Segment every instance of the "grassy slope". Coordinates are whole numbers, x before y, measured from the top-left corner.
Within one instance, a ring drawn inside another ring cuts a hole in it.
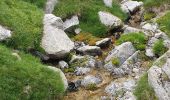
[[[60,77],[59,73],[53,72],[53,71],[46,68],[42,64],[41,65],[39,60],[27,54],[19,53],[22,59],[21,61],[16,58],[18,57],[12,56],[12,51],[8,49],[4,46],[0,45],[0,90],[0,94],[1,100],[28,100],[26,99],[33,100],[46,100],[48,99],[53,100],[53,99],[58,97],[60,93],[61,94],[62,94],[64,90],[64,87]],[[25,91],[24,93],[24,88],[28,87],[29,86],[30,88],[27,93]]]
[[[45,4],[47,0],[21,0],[27,2],[34,4],[40,8],[44,8],[45,6]]]
[[[170,12],[166,13],[168,14],[164,14],[166,15],[162,17],[157,20],[158,24],[160,24],[161,30],[163,30],[170,38],[170,19],[169,21],[170,17]]]
[[[93,35],[102,37],[106,35],[107,29],[105,26],[100,23],[98,15],[98,11],[106,11],[110,12],[115,15],[124,20],[126,19],[127,15],[122,12],[117,2],[115,1],[114,0],[113,7],[113,8],[106,7],[103,2],[103,0],[58,0],[60,1],[58,5],[56,7],[54,11],[54,14],[57,16],[61,16],[59,17],[65,18],[71,15],[76,14],[81,15],[80,22],[80,27],[84,32],[88,32],[93,34]]]
[[[40,43],[42,31],[43,30],[42,27],[43,12],[42,10],[37,8],[37,6],[31,4],[23,1],[21,0],[1,0],[0,5],[0,24],[1,24],[8,27],[13,31],[13,35],[12,39],[9,39],[6,43],[8,46],[13,47],[19,49],[26,49],[31,47],[32,48],[40,48]]]

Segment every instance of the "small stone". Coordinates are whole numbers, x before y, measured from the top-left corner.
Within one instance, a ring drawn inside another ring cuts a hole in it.
[[[68,66],[67,62],[63,61],[59,61],[59,67],[62,69],[69,68],[69,64]]]
[[[89,75],[85,77],[84,78],[81,83],[82,86],[87,87],[91,84],[93,84],[97,85],[101,83],[102,81],[103,80],[99,78],[91,75]]]
[[[75,70],[75,74],[78,76],[81,75],[85,75],[90,72],[90,68],[77,67]]]
[[[96,42],[96,46],[98,46],[102,48],[104,47],[108,47],[111,43],[111,39],[110,38],[106,38],[101,40]]]

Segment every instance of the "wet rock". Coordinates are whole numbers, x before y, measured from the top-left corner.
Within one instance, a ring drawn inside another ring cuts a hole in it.
[[[96,46],[98,46],[102,48],[107,47],[111,44],[111,39],[110,38],[106,38],[101,40],[96,42]]]
[[[135,51],[136,51],[131,42],[124,42],[126,43],[122,43],[121,45],[115,47],[109,54],[106,58],[105,61],[106,62],[110,61],[112,58],[118,58],[120,60],[120,64],[123,64],[131,55],[135,53]]]
[[[4,40],[11,37],[12,36],[12,32],[6,28],[0,25],[0,41]]]
[[[75,30],[77,25],[79,25],[79,20],[77,15],[72,16],[70,19],[66,19],[63,24],[64,28],[65,31],[70,32],[74,32],[74,30]]]
[[[42,47],[49,56],[50,58],[55,59],[60,59],[66,57],[70,51],[73,49],[74,45],[74,41],[73,43],[70,39],[62,29],[59,28],[62,28],[62,20],[60,18],[53,16],[55,15],[50,14],[46,14],[44,18],[44,29],[43,34],[44,32],[42,39],[41,45]]]
[[[121,20],[122,19],[120,19],[117,17],[108,12],[100,11],[98,13],[101,23],[108,27],[110,29],[114,29],[122,26],[123,24]]]
[[[74,92],[78,90],[78,88],[74,82],[70,82],[69,81],[67,90],[70,92]]]
[[[92,84],[98,85],[99,84],[102,82],[102,79],[98,77],[90,75],[89,75],[85,77],[84,78],[81,83],[82,86],[87,87]]]
[[[75,74],[78,76],[81,75],[85,75],[90,72],[90,68],[77,67],[75,70]]]
[[[59,67],[62,69],[69,68],[69,64],[68,66],[67,62],[63,61],[59,61]]]
[[[101,49],[99,48],[101,47],[94,46],[90,46],[86,45],[88,46],[84,46],[77,49],[77,51],[81,54],[86,55],[90,55],[95,56],[103,54],[102,53]]]
[[[128,13],[133,13],[137,11],[143,4],[143,2],[133,1],[129,0],[124,2],[121,4],[121,6],[122,10],[126,12],[126,13],[130,12]]]

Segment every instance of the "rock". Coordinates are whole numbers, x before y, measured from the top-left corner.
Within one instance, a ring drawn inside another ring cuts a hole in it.
[[[139,69],[137,68],[133,68],[132,72],[137,73],[139,73]]]
[[[69,68],[69,64],[68,66],[67,62],[63,61],[59,61],[59,67],[62,69]]]
[[[90,72],[90,68],[77,67],[75,70],[75,74],[78,76],[81,75],[85,75]]]
[[[38,57],[39,58],[44,62],[48,61],[50,59],[47,55],[40,52],[34,49],[29,49],[29,52],[34,56]]]
[[[119,100],[136,100],[136,98],[132,92],[127,91],[124,95],[124,96],[118,99]]]
[[[107,47],[111,44],[111,39],[110,38],[106,38],[101,40],[96,42],[96,46],[98,46],[102,48]]]
[[[166,62],[163,66],[162,69],[167,75],[170,80],[170,58],[168,58]]]
[[[47,0],[45,9],[45,13],[48,14],[52,13],[56,4],[57,4],[58,0]]]
[[[133,13],[137,11],[143,4],[143,2],[133,1],[130,0],[123,2],[121,5],[122,10],[126,12],[127,14],[127,11],[130,11],[128,12]]]
[[[89,75],[85,77],[84,78],[81,83],[82,86],[87,87],[91,84],[93,84],[97,85],[101,83],[102,81],[103,80],[95,76]]]
[[[142,28],[143,30],[155,33],[158,29],[158,24],[156,23],[147,23],[143,25]]]
[[[53,26],[51,27],[56,28],[64,30],[63,24],[64,24],[61,18],[59,17],[54,16],[56,15],[50,14],[45,14],[43,21],[44,27],[44,32],[45,30],[48,26]]]
[[[50,58],[55,59],[59,59],[63,58],[73,49],[74,45],[74,44],[69,38],[64,31],[59,28],[63,28],[60,26],[62,26],[60,22],[61,22],[60,18],[53,16],[55,15],[50,14],[46,14],[44,18],[44,29],[43,34],[44,32],[41,44],[42,47],[49,56]]]
[[[152,88],[154,89],[155,93],[159,100],[170,100],[170,96],[167,92],[167,91],[164,86],[163,84],[165,84],[161,77],[162,77],[163,73],[161,68],[156,66],[152,66],[148,71],[148,81]]]
[[[112,8],[112,5],[113,1],[111,0],[103,0],[104,4],[108,7]]]
[[[152,58],[153,57],[156,55],[154,54],[152,48],[147,48],[149,49],[146,49],[145,55]]]
[[[100,11],[98,13],[101,23],[108,27],[110,29],[114,29],[120,27],[122,27],[123,23],[124,22],[120,21],[122,20],[108,12]]]
[[[123,64],[131,55],[135,53],[135,51],[136,51],[131,42],[124,42],[126,43],[122,43],[121,45],[115,47],[109,54],[106,58],[105,61],[106,62],[110,61],[112,58],[118,58],[120,60],[120,64]]]
[[[107,71],[112,72],[114,71],[115,67],[112,63],[111,61],[109,62],[108,63],[104,65],[104,67]]]
[[[102,68],[104,66],[104,62],[102,61],[96,61],[96,68]]]
[[[68,85],[68,89],[67,87],[68,91],[73,92],[78,90],[78,88],[74,82],[69,82]]]
[[[146,44],[150,47],[153,47],[154,45],[159,39],[158,39],[154,37],[153,37],[148,40],[148,44]]]
[[[83,42],[75,41],[74,44],[75,45],[74,48],[76,50],[81,47],[85,46],[87,45]]]
[[[96,67],[96,59],[95,61],[94,57],[89,56],[86,64],[87,67],[94,68]]]
[[[170,48],[170,40],[164,40],[163,43],[166,48]]]
[[[60,76],[64,84],[64,89],[65,91],[68,87],[68,83],[66,78],[63,72],[59,69],[55,67],[49,66],[46,67],[60,74]]]
[[[128,80],[124,82],[123,85],[123,89],[126,91],[131,91],[135,88],[136,84],[137,83],[133,80]]]
[[[17,53],[12,53],[12,56],[15,56],[20,62],[22,60],[19,54]]]
[[[79,20],[77,15],[72,16],[70,19],[66,19],[63,24],[64,28],[64,30],[70,32],[74,31],[74,30],[76,27],[75,26],[79,25]]]
[[[70,61],[69,62],[70,64],[76,62],[76,61],[86,58],[83,56],[77,55],[73,55]]]
[[[124,32],[125,34],[130,33],[137,33],[142,32],[142,30],[132,27],[128,26],[124,26]]]
[[[77,28],[73,31],[77,34],[79,34],[81,31],[81,29],[79,28]]]
[[[85,55],[93,55],[91,56],[101,55],[102,53],[101,49],[99,48],[101,47],[94,46],[90,46],[86,45],[88,46],[84,46],[77,49],[78,53]]]
[[[11,34],[12,32],[6,28],[0,25],[0,41],[2,41],[6,39],[11,37],[12,35]]]
[[[105,89],[105,92],[110,95],[116,96],[116,92],[119,91],[121,91],[121,87],[119,86],[122,84],[113,82],[112,83],[108,85]]]

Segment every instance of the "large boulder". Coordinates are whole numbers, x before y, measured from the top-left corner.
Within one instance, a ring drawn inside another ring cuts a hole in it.
[[[48,55],[52,58],[59,59],[65,57],[74,47],[74,41],[73,43],[70,39],[62,29],[63,29],[62,25],[62,21],[61,18],[57,17],[53,16],[55,15],[50,14],[46,14],[44,17],[44,28],[42,41],[41,43],[42,47]]]
[[[81,54],[86,55],[90,55],[95,56],[103,54],[102,53],[101,48],[96,46],[90,46],[86,45],[88,46],[84,46],[77,49],[77,51]]]
[[[66,19],[64,22],[63,27],[64,25],[64,30],[70,32],[74,32],[76,30],[73,30],[77,28],[75,26],[79,25],[79,20],[77,15],[72,16],[70,19]]]
[[[57,4],[58,0],[47,0],[45,9],[45,13],[48,14],[52,13],[56,4]]]
[[[140,8],[143,4],[143,2],[134,1],[128,0],[124,2],[121,4],[121,6],[122,10],[126,12],[127,13],[133,13]]]
[[[122,26],[123,24],[121,20],[122,19],[120,19],[117,17],[108,12],[100,11],[98,13],[100,21],[101,21],[101,23],[108,27],[110,29],[112,29],[117,28]]]
[[[10,37],[11,37],[11,31],[0,25],[0,41],[4,40]]]
[[[122,43],[121,45],[115,47],[109,54],[106,58],[105,61],[106,62],[110,61],[112,58],[118,58],[120,60],[120,64],[123,64],[130,56],[134,54],[136,50],[135,49],[131,42],[124,42],[126,43]]]

